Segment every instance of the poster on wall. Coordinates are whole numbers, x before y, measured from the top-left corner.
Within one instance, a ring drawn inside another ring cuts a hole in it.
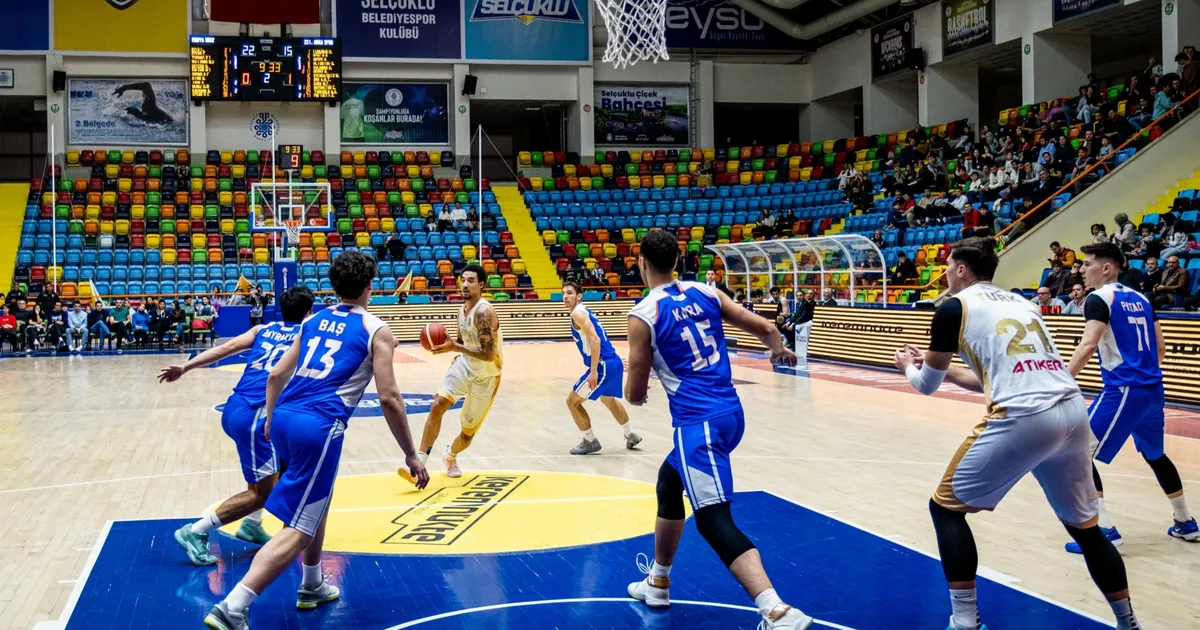
[[[689,145],[689,86],[596,85],[594,93],[595,144],[611,146],[648,145],[671,146],[676,145],[685,146]]]
[[[466,59],[474,61],[533,61],[575,63],[586,63],[591,61],[592,46],[589,4],[587,0],[540,0],[536,2],[521,0],[463,0],[465,16]]]
[[[1053,0],[1053,20],[1055,24],[1103,10],[1121,6],[1123,0]]]
[[[760,50],[795,50],[807,48],[806,44],[765,23],[762,19],[727,0],[668,0],[665,17],[667,46],[673,48],[694,48]]]
[[[943,0],[942,9],[943,58],[981,46],[991,46],[994,41],[994,26],[995,4],[994,0]]]
[[[188,121],[189,94],[187,81],[183,79],[83,79],[71,78],[68,82],[67,111],[68,143],[74,145],[82,144],[108,146],[157,145],[187,145],[189,140]]]
[[[187,0],[79,0],[71,2],[57,2],[54,13],[54,50],[137,53],[187,53],[191,3]]]
[[[449,86],[445,83],[345,83],[341,108],[341,142],[348,144],[356,143],[373,144],[449,144]]]
[[[4,19],[0,21],[0,50],[23,51],[45,51],[49,49],[49,23],[50,17],[49,0],[27,0],[22,2],[4,3]]]
[[[341,38],[343,56],[348,58],[457,59],[461,58],[461,0],[426,0],[408,1],[386,0],[336,0],[334,4],[334,36]]]
[[[914,48],[914,30],[913,13],[901,17],[871,29],[872,80],[877,79],[904,69],[909,55]]]

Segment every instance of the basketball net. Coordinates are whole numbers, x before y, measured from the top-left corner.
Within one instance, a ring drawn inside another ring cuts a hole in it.
[[[669,60],[665,35],[665,20],[666,0],[595,0],[603,19],[608,36],[603,62],[611,62],[616,69],[622,69],[641,61]]]
[[[287,242],[284,247],[284,255],[288,254],[292,248],[298,249],[300,241],[299,235],[304,222],[301,220],[286,220],[282,221],[286,235]]]

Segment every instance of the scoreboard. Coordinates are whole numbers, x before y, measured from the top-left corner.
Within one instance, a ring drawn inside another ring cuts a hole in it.
[[[190,39],[190,93],[193,100],[268,101],[339,101],[341,97],[341,48],[336,38],[266,38],[193,35]]]

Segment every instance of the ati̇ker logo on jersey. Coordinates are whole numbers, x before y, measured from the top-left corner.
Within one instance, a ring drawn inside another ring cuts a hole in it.
[[[110,5],[119,10],[122,10],[128,8],[138,2],[138,0],[106,0]]]
[[[583,20],[573,0],[477,0],[470,18],[471,22],[515,19],[527,25],[538,19],[556,22],[582,24]]]

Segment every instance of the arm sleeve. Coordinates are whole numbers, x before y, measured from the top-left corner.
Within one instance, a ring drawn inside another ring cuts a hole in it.
[[[936,311],[930,325],[930,339],[929,350],[935,352],[957,352],[959,348],[959,341],[960,333],[963,322],[963,312],[961,300],[955,298],[951,298],[941,305]]]
[[[1092,294],[1087,296],[1084,307],[1084,317],[1085,321],[1097,320],[1107,324],[1110,320],[1110,310],[1108,304],[1098,295]]]

